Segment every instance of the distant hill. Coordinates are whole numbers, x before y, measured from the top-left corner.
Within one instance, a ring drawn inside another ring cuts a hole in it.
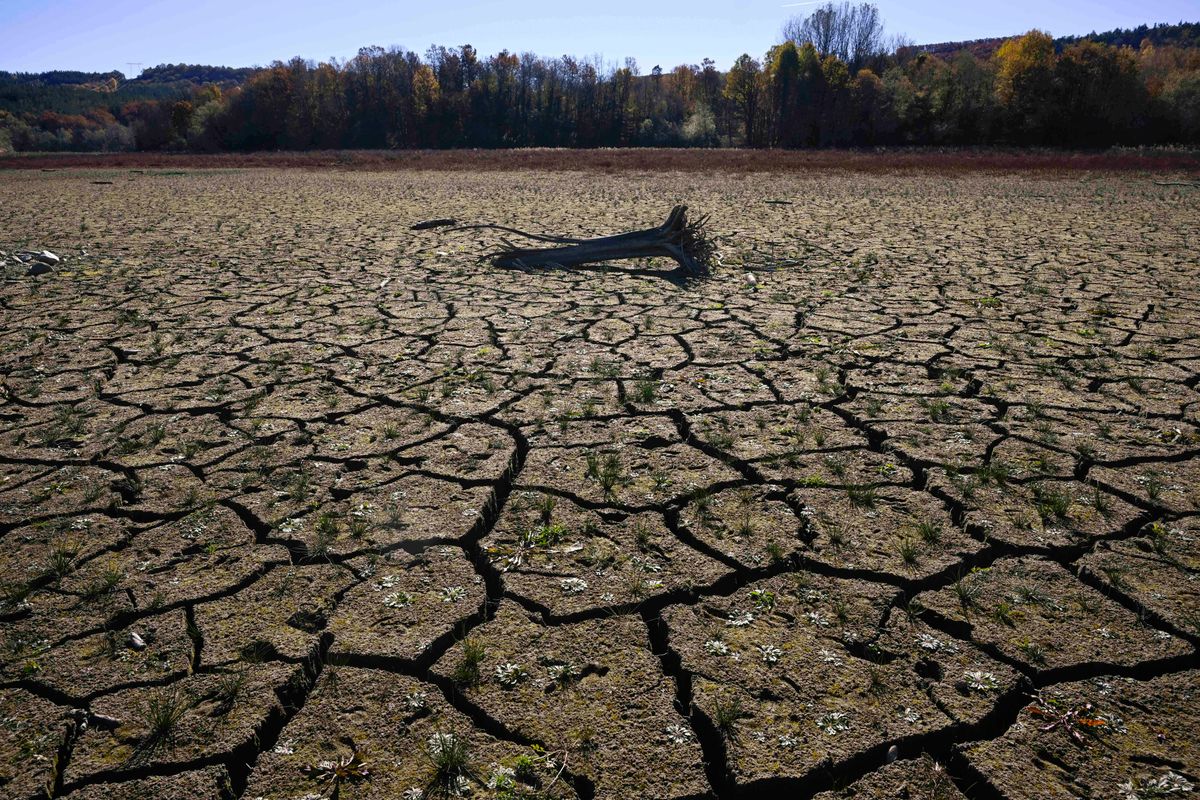
[[[18,73],[0,71],[0,84],[56,86],[73,85],[102,84],[112,79],[123,80],[125,76],[117,71],[106,73],[83,72],[77,71],[53,71],[41,73]]]
[[[1200,47],[1200,22],[1185,23],[1181,22],[1176,24],[1159,23],[1153,26],[1143,25],[1130,29],[1117,29],[1101,33],[1093,32],[1084,36],[1069,36],[1056,39],[1056,45],[1060,47],[1084,40],[1090,40],[1114,46],[1126,46],[1137,48],[1147,39],[1154,46]]]
[[[129,79],[119,71],[100,73],[72,71],[55,71],[40,73],[16,73],[0,71],[0,110],[15,114],[48,111],[64,114],[81,114],[95,107],[102,107],[113,110],[128,102],[187,98],[195,87],[213,83],[225,86],[242,84],[256,69],[218,66],[178,64],[163,64],[143,70],[136,78]]]
[[[18,114],[51,111],[62,114],[80,114],[97,107],[114,110],[130,102],[152,100],[185,99],[191,95],[190,85],[185,83],[142,83],[135,81],[120,81],[109,77],[104,83],[50,84],[36,82],[6,81],[4,75],[0,73],[0,111]]]
[[[1082,36],[1067,36],[1056,38],[1055,43],[1058,50],[1080,41],[1089,40],[1115,46],[1139,47],[1144,40],[1156,46],[1200,47],[1200,22],[1175,24],[1161,23],[1151,26],[1145,24],[1129,29],[1117,29],[1100,33],[1093,32]],[[1017,37],[1012,36],[918,45],[911,49],[916,52],[932,54],[942,58],[948,58],[966,49],[979,59],[990,58],[1005,41]]]
[[[141,82],[165,83],[186,82],[199,85],[213,83],[242,83],[255,72],[255,68],[245,67],[237,68],[221,66],[192,65],[182,64],[163,64],[143,70],[134,80]]]
[[[985,60],[991,57],[1005,41],[1012,37],[992,38],[919,45],[903,48],[904,51],[910,51],[914,53],[924,53],[944,59],[948,59],[964,50],[968,51],[977,58]]]

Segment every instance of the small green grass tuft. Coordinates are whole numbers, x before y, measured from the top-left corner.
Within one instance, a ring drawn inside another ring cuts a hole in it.
[[[470,762],[471,755],[469,746],[466,740],[454,733],[434,733],[427,741],[426,754],[431,764],[432,772],[426,791],[427,796],[446,798],[463,796],[470,788],[471,775]]]
[[[480,640],[472,638],[468,638],[462,642],[462,655],[451,676],[455,683],[462,687],[473,687],[478,685],[481,679],[480,665],[486,656],[486,647]]]
[[[192,705],[188,697],[176,689],[170,689],[152,696],[140,712],[141,718],[147,729],[140,746],[142,750],[153,750],[163,747],[173,746],[177,740],[178,726]]]
[[[739,722],[745,715],[743,707],[739,698],[735,697],[731,699],[718,698],[714,701],[713,712],[713,721],[718,731],[727,739],[735,739],[737,735],[737,726]]]

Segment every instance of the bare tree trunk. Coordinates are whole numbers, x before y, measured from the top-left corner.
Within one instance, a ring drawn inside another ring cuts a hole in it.
[[[548,248],[519,248],[510,246],[492,257],[493,264],[500,267],[571,267],[587,264],[634,258],[666,257],[674,260],[691,275],[703,275],[709,272],[715,251],[714,245],[704,231],[705,216],[689,224],[686,219],[686,205],[676,205],[665,222],[658,227],[616,235],[587,240],[563,240],[558,237],[538,237],[570,242],[561,246]]]

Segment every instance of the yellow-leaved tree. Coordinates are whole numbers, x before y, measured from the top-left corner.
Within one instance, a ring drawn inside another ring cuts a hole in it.
[[[1053,87],[1052,80],[1055,64],[1055,52],[1054,41],[1048,33],[1038,30],[1033,30],[1020,37],[1006,41],[995,54],[996,70],[995,90],[998,101],[1007,114],[1014,134],[1021,139],[1037,138],[1043,134],[1052,110]]]

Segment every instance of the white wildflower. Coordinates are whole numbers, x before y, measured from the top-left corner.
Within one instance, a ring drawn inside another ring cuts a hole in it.
[[[939,638],[928,633],[922,632],[917,637],[917,642],[918,646],[924,649],[936,652],[942,649],[943,643]]]
[[[512,767],[498,766],[494,766],[491,775],[486,784],[487,788],[494,790],[501,790],[512,789],[515,785],[515,771]]]
[[[440,592],[440,597],[443,603],[456,603],[463,599],[466,595],[466,590],[460,586],[454,586],[450,587],[443,587]]]
[[[849,723],[847,714],[840,712],[831,712],[819,717],[816,721],[816,725],[824,732],[829,735],[834,735],[849,729]]]
[[[690,729],[680,724],[673,724],[666,727],[665,732],[667,738],[672,744],[681,745],[690,743],[693,738],[693,734]]]
[[[968,671],[964,673],[964,678],[969,689],[984,692],[995,691],[1000,687],[994,674],[990,672],[980,671]]]
[[[427,740],[427,750],[430,756],[436,759],[445,751],[455,747],[457,740],[456,734],[448,732],[446,733],[436,733],[430,736]]]
[[[504,663],[499,665],[495,668],[495,672],[498,683],[507,688],[512,688],[526,679],[527,675],[526,671],[519,665],[512,663]]]
[[[575,667],[570,663],[552,664],[546,669],[550,677],[555,683],[562,683],[567,682],[576,677],[578,673]]]
[[[411,595],[403,591],[399,591],[385,596],[381,602],[385,606],[396,609],[408,607],[412,604],[413,600]]]
[[[768,664],[776,664],[782,655],[782,651],[777,647],[768,644],[758,646],[763,661]]]
[[[755,617],[753,613],[748,611],[740,612],[734,611],[726,621],[726,626],[737,627],[745,627],[753,623]]]
[[[724,656],[730,654],[730,648],[725,642],[718,639],[712,639],[705,642],[704,647],[705,651],[711,655]]]
[[[585,591],[588,587],[587,582],[579,578],[565,578],[560,583],[561,591],[565,594],[579,594]]]
[[[1151,800],[1151,798],[1161,798],[1170,795],[1189,793],[1194,790],[1194,785],[1183,776],[1173,771],[1169,771],[1157,777],[1141,777],[1135,782],[1129,779],[1119,787],[1123,794],[1123,800]]]

